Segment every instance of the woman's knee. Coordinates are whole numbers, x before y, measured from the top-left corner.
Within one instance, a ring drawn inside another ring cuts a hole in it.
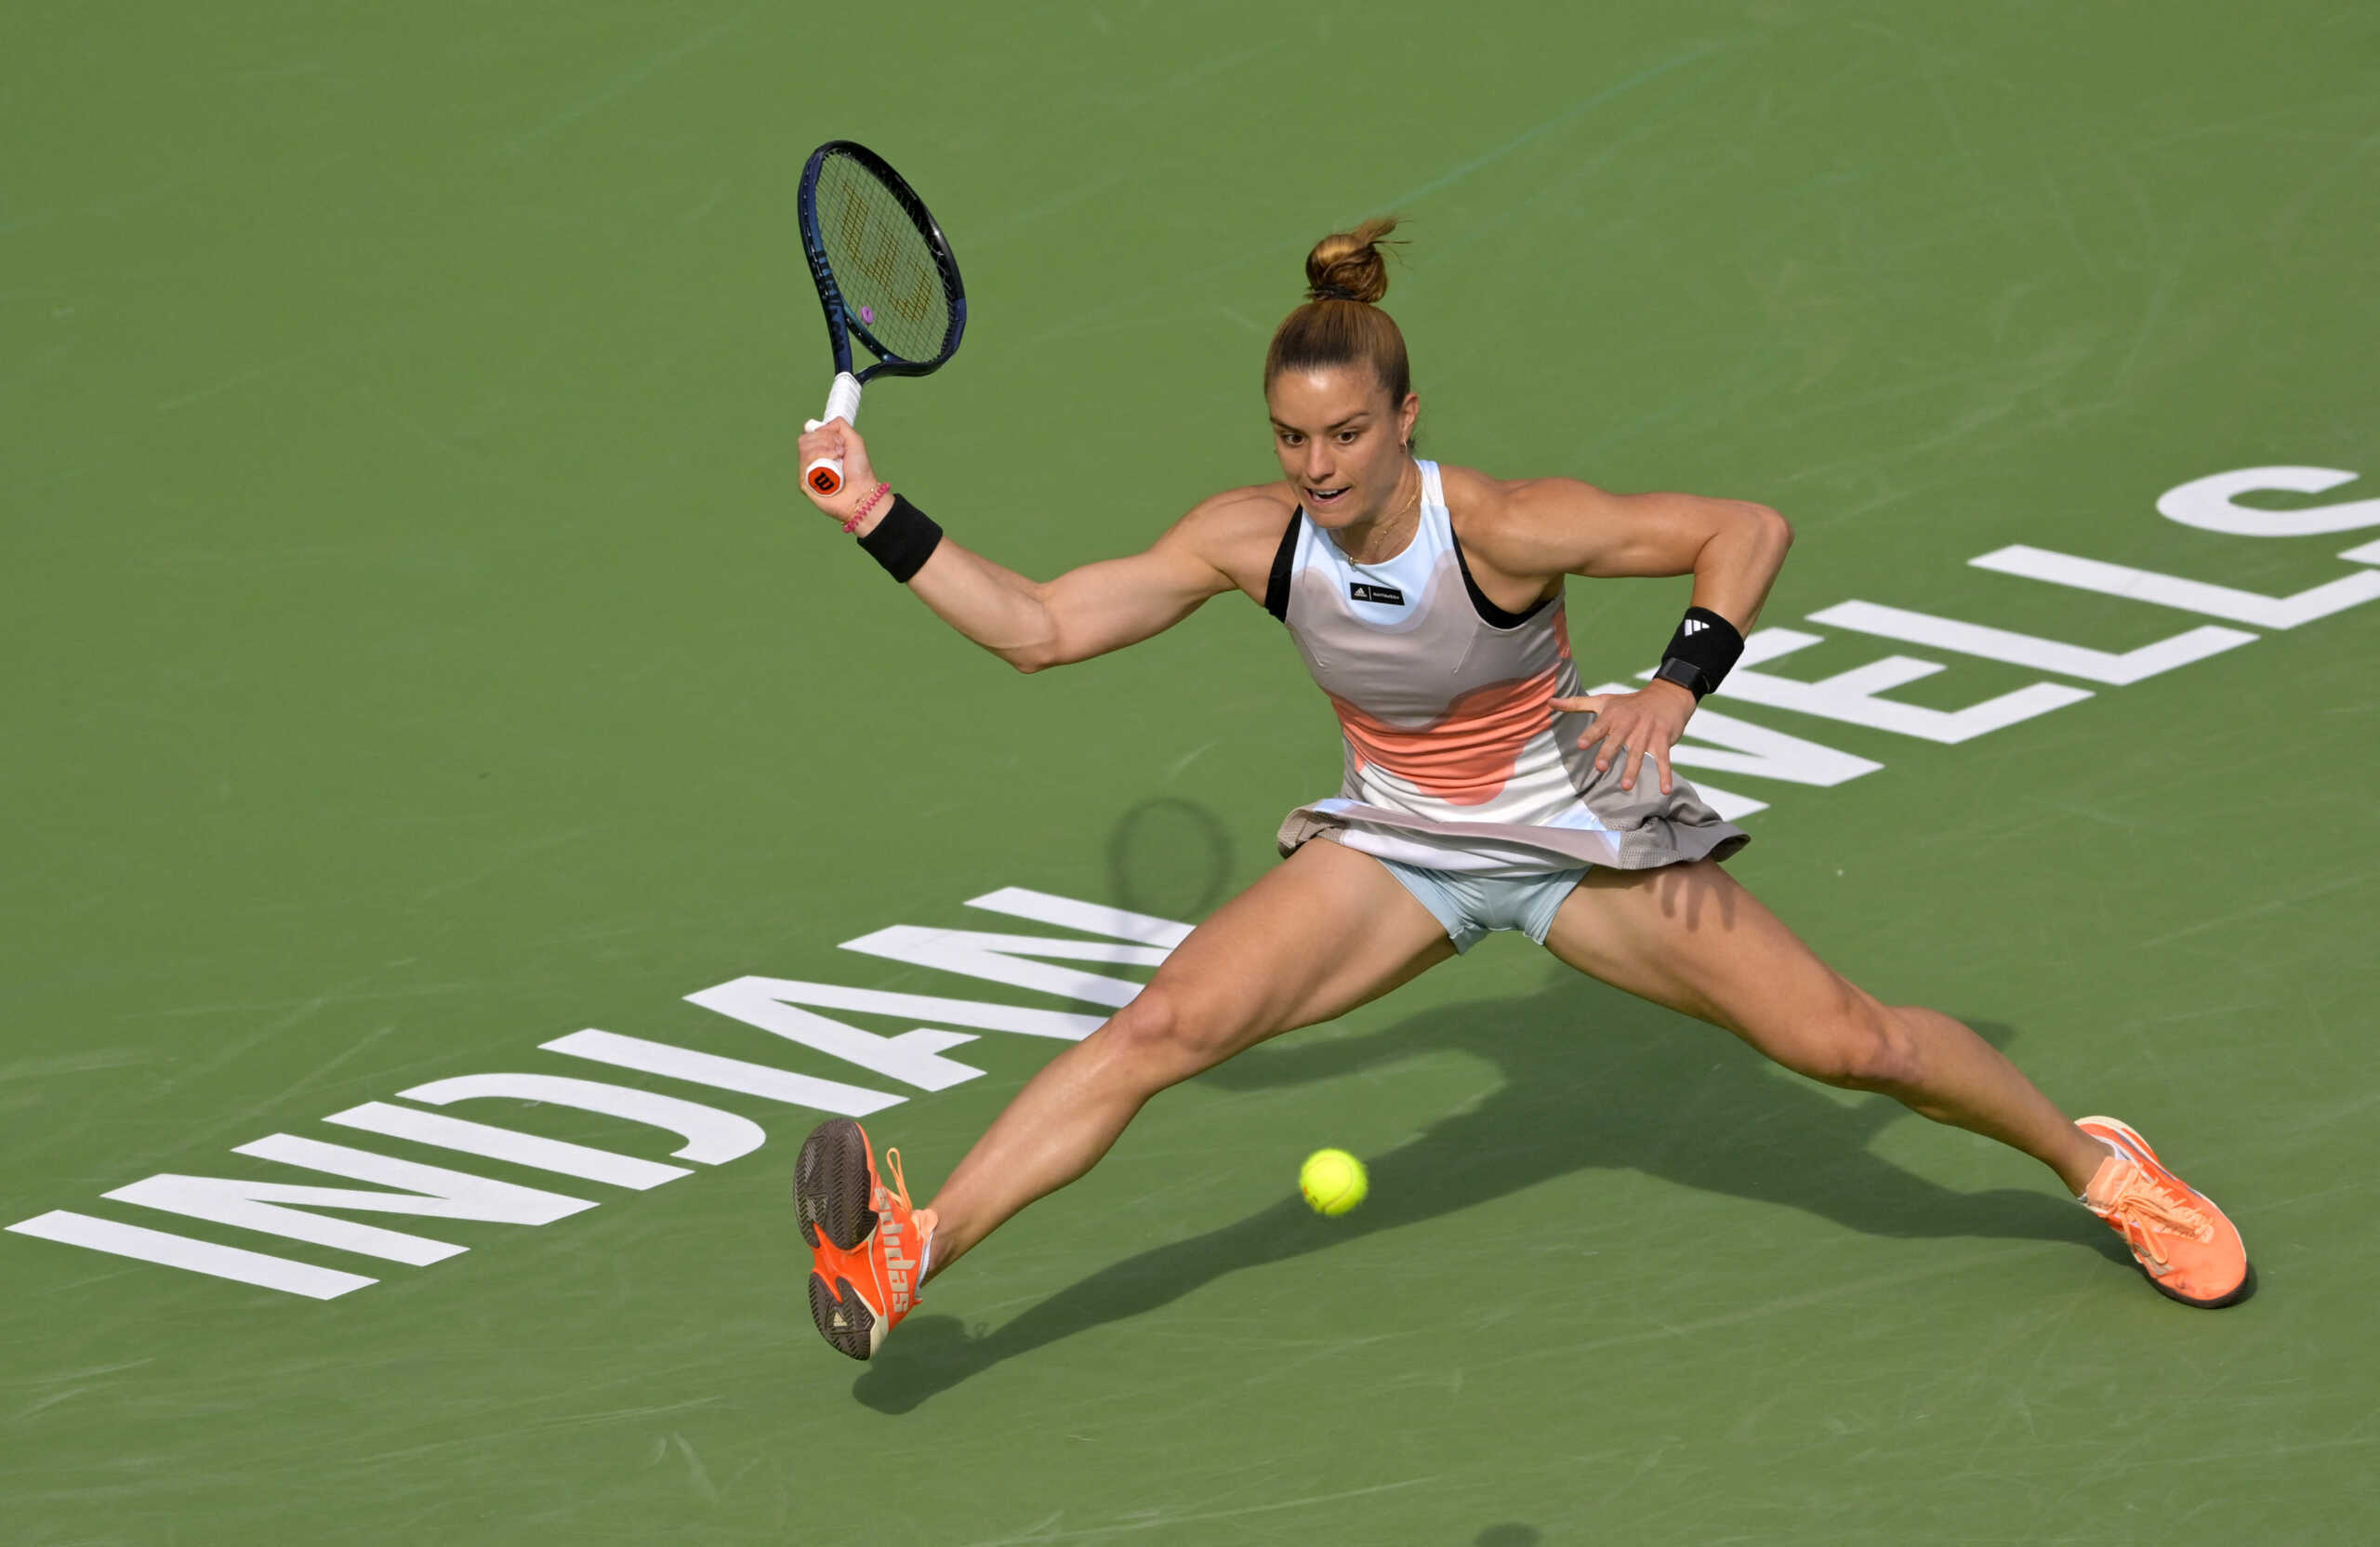
[[[1809,1063],[1799,1071],[1830,1085],[1847,1089],[1887,1091],[1911,1088],[1919,1083],[1921,1060],[1917,1041],[1904,1017],[1893,1009],[1864,998],[1836,1018],[1809,1054]]]
[[[1201,1006],[1196,995],[1161,984],[1152,984],[1113,1015],[1093,1037],[1121,1069],[1138,1077],[1153,1090],[1188,1078],[1227,1057],[1232,1050],[1229,1024],[1212,1006]]]

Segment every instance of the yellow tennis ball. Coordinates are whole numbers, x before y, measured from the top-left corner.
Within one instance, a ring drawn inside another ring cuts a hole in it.
[[[1331,1217],[1343,1214],[1363,1202],[1368,1191],[1368,1172],[1360,1160],[1345,1150],[1326,1147],[1314,1153],[1305,1159],[1300,1173],[1300,1188],[1306,1202],[1318,1213]]]

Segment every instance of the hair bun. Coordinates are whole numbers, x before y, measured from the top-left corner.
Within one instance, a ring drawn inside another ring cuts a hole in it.
[[[1395,216],[1366,219],[1351,231],[1335,232],[1316,245],[1305,261],[1309,300],[1345,299],[1374,305],[1384,297],[1388,284],[1383,241],[1398,225]]]

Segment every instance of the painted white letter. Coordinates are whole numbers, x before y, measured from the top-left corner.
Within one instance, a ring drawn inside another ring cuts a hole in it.
[[[687,1141],[673,1156],[708,1165],[722,1164],[760,1147],[767,1136],[760,1125],[737,1114],[676,1097],[577,1078],[536,1074],[488,1074],[443,1078],[401,1091],[401,1097],[440,1106],[460,1100],[502,1097],[555,1104],[619,1117],[677,1133]]]
[[[974,1040],[974,1035],[920,1027],[893,1036],[877,1035],[785,1003],[781,990],[806,985],[748,975],[685,997],[689,1001],[921,1090],[937,1091],[977,1077],[983,1070],[940,1055],[943,1050]]]
[[[7,1226],[8,1231],[321,1300],[335,1298],[378,1281],[372,1278],[64,1210],[53,1211]]]
[[[373,1101],[324,1117],[325,1122],[642,1191],[692,1173],[687,1170],[569,1143]]]
[[[670,1078],[760,1096],[789,1104],[853,1117],[863,1116],[904,1102],[908,1099],[723,1056],[590,1028],[540,1045],[546,1050]]]
[[[2016,544],[1968,561],[1971,566],[2265,628],[2285,630],[2380,597],[2380,573],[2360,571],[2281,599]]]
[[[1798,784],[1829,787],[1883,768],[1877,762],[1727,716],[1707,707],[1697,707],[1683,739],[1670,752],[1672,765],[1746,774]],[[1593,690],[1598,695],[1636,691],[1628,685],[1607,683]],[[1712,743],[1722,751],[1697,746],[1696,742]],[[1712,793],[1697,780],[1696,787],[1707,796]],[[1755,802],[1752,809],[1766,809]]]
[[[1170,949],[1187,938],[1194,926],[1144,914],[1010,886],[967,902],[965,906],[1094,933],[1101,933]]]
[[[2159,511],[2172,521],[2199,529],[2249,537],[2287,537],[2323,535],[2380,525],[2380,498],[2289,510],[2261,509],[2234,504],[2234,496],[2243,493],[2275,491],[2307,494],[2320,493],[2356,480],[2355,472],[2321,468],[2281,466],[2238,469],[2195,480],[2168,491],[2156,501]]]
[[[1822,641],[1822,638],[1783,628],[1758,628],[1747,639],[1744,655],[1717,692],[1722,695],[1944,744],[1956,744],[2091,697],[2089,691],[2038,682],[1955,711],[1940,711],[1883,699],[1880,694],[1945,669],[1937,664],[1896,654],[1810,683],[1746,668]]]
[[[1170,947],[917,927],[901,924],[841,944],[841,948],[1078,999],[1121,1007],[1137,995],[1142,985],[1129,980],[1059,967],[1020,958],[1040,957],[1155,967],[1170,954]]]
[[[921,1027],[893,1036],[880,1036],[795,1007],[829,1008],[1078,1041],[1101,1025],[1101,1018],[982,1001],[953,999],[811,982],[747,976],[686,996],[689,1001],[919,1088],[937,1091],[976,1077],[982,1070],[939,1054],[943,1049],[974,1040],[972,1035]]]
[[[529,1224],[545,1224],[595,1206],[592,1202],[285,1134],[273,1134],[233,1151],[411,1191],[373,1192],[172,1174],[153,1176],[103,1195],[113,1199],[420,1266],[460,1253],[465,1247],[304,1212],[285,1205]]]
[[[1859,632],[2010,663],[2113,685],[2126,685],[2256,640],[2261,636],[2209,624],[2122,654],[2105,652],[1996,628],[1851,600],[1809,615],[1810,620]]]

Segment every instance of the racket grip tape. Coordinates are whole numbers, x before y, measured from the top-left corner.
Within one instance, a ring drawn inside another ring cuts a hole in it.
[[[840,418],[850,424],[855,424],[862,390],[861,383],[850,372],[838,373],[830,391],[826,409],[819,418],[806,423],[805,431],[815,430],[827,421]],[[811,461],[803,470],[804,483],[821,497],[829,497],[840,492],[844,482],[841,457],[827,457]]]

